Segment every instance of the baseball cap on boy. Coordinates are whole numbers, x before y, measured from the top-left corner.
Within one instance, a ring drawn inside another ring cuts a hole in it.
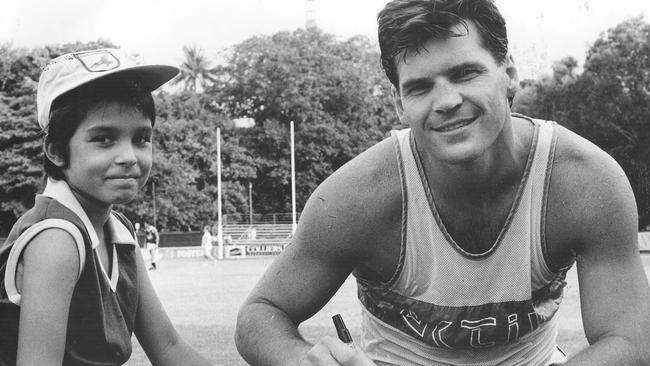
[[[120,49],[99,49],[95,50],[76,52],[62,55],[50,61],[43,70],[40,77],[37,94],[38,123],[43,130],[48,126],[51,106],[55,99],[69,91],[95,80],[111,75],[128,72],[139,80],[145,91],[153,91],[177,75],[180,71],[176,66],[144,64],[139,60]]]

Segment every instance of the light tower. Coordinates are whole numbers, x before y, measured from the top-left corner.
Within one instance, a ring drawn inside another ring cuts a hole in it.
[[[306,15],[305,28],[307,29],[317,27],[315,16],[316,12],[315,11],[315,0],[305,0],[306,2]]]

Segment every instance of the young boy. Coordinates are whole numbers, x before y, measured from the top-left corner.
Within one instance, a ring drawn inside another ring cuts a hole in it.
[[[131,337],[134,332],[153,365],[205,365],[210,364],[180,338],[165,312],[151,284],[130,221],[112,209],[113,205],[130,202],[146,181],[152,165],[152,136],[155,113],[151,92],[175,76],[179,70],[173,66],[141,65],[120,49],[103,49],[63,55],[50,62],[42,72],[37,92],[38,122],[45,133],[44,150],[44,167],[48,180],[43,194],[36,197],[35,205],[17,221],[0,251],[0,365],[121,365],[131,356]]]

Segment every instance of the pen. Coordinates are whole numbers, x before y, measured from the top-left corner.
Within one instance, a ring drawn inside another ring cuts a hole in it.
[[[343,342],[349,345],[353,345],[353,340],[340,314],[337,314],[332,317],[337,333],[339,339]]]

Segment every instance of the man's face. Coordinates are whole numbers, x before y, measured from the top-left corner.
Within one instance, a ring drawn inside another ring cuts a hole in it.
[[[401,120],[412,128],[419,150],[428,152],[435,158],[452,164],[472,161],[483,154],[497,139],[510,112],[507,96],[508,87],[516,83],[516,72],[510,58],[499,65],[490,53],[481,44],[480,34],[472,22],[468,22],[468,33],[462,25],[457,25],[453,31],[464,36],[428,41],[420,53],[411,52],[397,62],[397,72],[399,79],[398,90],[395,94],[397,110]]]

